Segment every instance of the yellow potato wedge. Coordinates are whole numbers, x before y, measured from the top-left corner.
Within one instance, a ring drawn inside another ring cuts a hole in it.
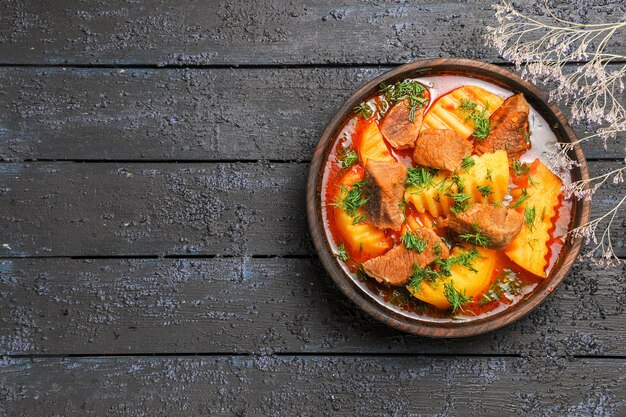
[[[422,130],[427,128],[442,129],[450,129],[455,130],[462,138],[469,138],[474,131],[474,124],[472,120],[468,118],[468,113],[459,109],[463,99],[476,103],[476,111],[481,112],[486,108],[486,116],[489,117],[504,102],[504,98],[491,93],[477,86],[468,85],[456,89],[439,98],[435,104],[429,109],[424,118],[422,126]]]
[[[339,206],[333,206],[336,228],[339,233],[341,238],[339,243],[343,243],[351,257],[358,259],[367,259],[381,255],[394,245],[391,241],[385,234],[383,230],[364,222],[353,224],[355,217],[352,216]],[[337,196],[337,200],[341,200],[348,191],[349,187],[362,179],[364,175],[362,166],[354,166],[345,175],[341,180],[341,184],[344,188],[339,191]],[[362,214],[362,210],[359,209],[357,216]]]
[[[561,191],[562,181],[541,162],[537,159],[531,165],[529,175],[532,180],[526,190],[528,197],[515,209],[525,216],[525,223],[522,229],[505,250],[505,254],[518,265],[532,273],[541,277],[546,277],[545,269],[548,262],[546,258],[549,250],[547,243],[550,239],[549,233],[553,226],[553,221],[559,202],[559,198]],[[513,204],[522,196],[522,190],[518,189],[513,192],[514,197]]]
[[[419,213],[429,212],[433,217],[444,216],[448,214],[452,203],[452,199],[444,194],[452,184],[448,176],[439,173],[433,177],[431,184],[422,187],[415,185],[408,187],[405,192],[405,200],[411,203],[416,208]]]
[[[509,177],[509,166],[507,152],[500,150],[495,152],[471,157],[474,161],[474,165],[467,168],[458,170],[461,181],[465,188],[464,192],[471,196],[470,203],[479,203],[502,202],[504,197],[508,193]],[[490,195],[487,191],[491,191]]]
[[[360,160],[365,167],[368,159],[389,162],[395,162],[395,160],[387,146],[376,122],[373,119],[367,122],[355,132],[354,141],[355,146],[359,155]]]
[[[467,204],[480,203],[502,202],[508,190],[509,178],[509,167],[507,154],[504,150],[480,156],[472,156],[473,165],[465,169],[461,169],[457,172],[464,187],[464,192],[470,196]],[[405,192],[405,200],[411,203],[419,213],[427,212],[434,217],[445,216],[449,214],[453,200],[444,194],[457,192],[457,187],[452,180],[452,175],[444,175],[440,173],[434,176],[430,184],[424,187],[413,185],[407,188]],[[487,186],[491,193],[487,193]]]
[[[445,294],[445,285],[453,283],[455,289],[472,297],[473,301],[477,301],[483,293],[488,290],[492,282],[492,278],[496,257],[495,251],[488,249],[478,247],[479,257],[472,262],[472,266],[477,272],[473,271],[462,265],[455,265],[450,268],[451,276],[447,277],[443,276],[434,283],[422,282],[417,289],[410,285],[406,287],[412,295],[425,302],[441,309],[446,309],[450,308],[450,304]],[[462,249],[456,248],[452,253],[452,257],[456,256],[468,250],[473,247],[469,245]]]

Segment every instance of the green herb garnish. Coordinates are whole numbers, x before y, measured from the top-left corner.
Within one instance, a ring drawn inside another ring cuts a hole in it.
[[[479,305],[483,305],[491,302],[505,298],[510,301],[514,300],[515,296],[522,294],[523,282],[520,281],[516,274],[507,269],[503,277],[496,279],[488,291],[482,295]]]
[[[408,119],[412,124],[415,119],[415,114],[416,110],[426,105],[428,101],[424,96],[425,87],[421,84],[415,81],[411,81],[405,80],[392,85],[381,84],[379,90],[388,102],[397,102],[405,99],[409,99],[410,112],[409,113]]]
[[[359,160],[357,152],[353,148],[350,147],[339,150],[338,155],[338,159],[341,164],[343,168],[349,168]]]
[[[361,222],[365,221],[366,217],[364,216],[366,215],[360,214],[355,217],[354,218],[352,224],[355,225]]]
[[[337,247],[337,251],[334,252],[334,255],[339,259],[345,262],[346,261],[347,261],[349,257],[343,243],[340,243]]]
[[[464,311],[463,308],[468,302],[472,301],[473,297],[466,295],[466,290],[461,291],[457,290],[454,286],[454,281],[452,280],[448,283],[444,283],[444,294],[450,305],[453,315],[458,311],[456,310]]]
[[[407,175],[406,186],[410,186],[415,185],[424,188],[428,187],[432,185],[432,181],[437,172],[435,171],[420,167],[415,168],[408,168]]]
[[[435,264],[439,265],[441,274],[447,276],[451,276],[451,267],[454,265],[460,265],[464,266],[473,272],[479,272],[470,264],[479,257],[479,252],[475,247],[460,254],[443,260],[439,259],[434,260]]]
[[[407,230],[404,235],[401,236],[401,242],[405,245],[408,250],[416,250],[419,254],[423,253],[427,245],[427,241],[423,238],[419,237]]]
[[[475,188],[481,193],[481,196],[486,198],[487,197],[493,193],[493,190],[491,186],[485,185],[479,185]]]
[[[459,110],[468,114],[468,116],[465,121],[472,120],[475,128],[473,135],[476,140],[484,140],[489,135],[490,129],[490,122],[487,115],[488,109],[488,102],[482,111],[477,111],[477,103],[471,101],[467,99],[461,99],[461,103],[458,108]]]
[[[461,178],[457,172],[457,170],[455,169],[451,178],[452,183],[457,185],[457,192],[461,193],[464,191],[465,187],[463,183],[462,182]]]
[[[471,197],[467,194],[463,193],[446,193],[445,195],[453,199],[453,205],[449,208],[454,214],[458,214],[467,210],[469,205],[469,201]]]
[[[524,218],[525,223],[529,229],[529,230],[534,231],[534,224],[536,217],[536,211],[534,205],[531,209],[527,206],[525,209]]]
[[[493,170],[488,168],[486,171],[486,174],[485,179],[488,180],[492,181],[492,174]]]
[[[528,193],[526,188],[525,187],[522,191],[522,193],[515,202],[516,203],[512,203],[509,207],[513,209],[514,209],[518,207],[526,201],[530,196]]]
[[[470,113],[470,112],[475,110],[477,106],[477,103],[473,102],[468,99],[462,97],[460,106],[458,108],[459,110]]]
[[[362,194],[362,189],[365,184],[365,180],[364,180],[354,183],[350,189],[342,184],[341,191],[344,196],[332,204],[332,205],[340,207],[348,214],[353,217],[356,217],[358,213],[358,209],[362,206],[367,203],[368,199],[364,198]]]
[[[477,246],[487,247],[490,241],[490,240],[487,236],[483,235],[481,230],[476,223],[472,225],[474,233],[467,233],[459,235],[458,234],[458,238],[466,242],[472,243]]]
[[[363,102],[353,108],[353,111],[357,114],[361,116],[366,120],[370,118],[373,114],[373,110],[368,102]]]
[[[518,160],[515,160],[512,167],[513,172],[517,175],[520,176],[527,174],[530,170],[530,168],[527,163],[522,163]]]
[[[472,166],[473,167],[474,166],[476,162],[475,161],[471,156],[468,156],[464,158],[461,164],[462,169],[467,173],[468,173]]]
[[[418,290],[422,282],[434,282],[439,278],[439,273],[431,268],[427,266],[423,268],[418,265],[419,264],[414,264],[413,274],[409,277],[409,281],[410,280],[408,285],[415,290]]]

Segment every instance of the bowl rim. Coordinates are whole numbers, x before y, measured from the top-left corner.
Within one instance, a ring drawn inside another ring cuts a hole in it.
[[[472,320],[455,322],[442,322],[423,320],[399,314],[360,288],[353,277],[345,273],[332,251],[327,238],[322,219],[321,196],[322,175],[328,152],[334,141],[336,134],[346,120],[351,116],[353,107],[377,91],[379,84],[417,76],[455,74],[480,79],[515,92],[522,92],[533,107],[552,126],[558,141],[574,143],[577,137],[560,109],[552,102],[537,87],[504,68],[480,61],[456,58],[440,58],[415,61],[399,66],[378,76],[356,90],[333,115],[322,134],[313,154],[308,174],[306,195],[308,226],[315,249],[325,269],[339,289],[360,308],[374,318],[392,327],[410,333],[433,337],[465,337],[489,332],[507,325],[526,315],[547,298],[569,272],[581,249],[582,238],[565,240],[562,252],[548,277],[534,289],[530,298],[494,314]],[[571,224],[570,230],[589,221],[590,211],[590,201],[573,199]],[[589,178],[586,160],[580,146],[576,143],[568,155],[580,165],[571,170],[572,181]]]

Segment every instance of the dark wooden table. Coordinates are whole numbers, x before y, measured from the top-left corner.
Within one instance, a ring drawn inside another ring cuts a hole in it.
[[[278,0],[204,2],[187,0],[173,2],[3,0],[0,12],[0,391],[0,416],[376,415],[499,416],[626,416],[626,292],[624,267],[603,270],[581,260],[551,297],[531,315],[500,331],[462,340],[436,340],[407,335],[386,327],[360,312],[338,292],[322,269],[309,243],[305,215],[304,188],[310,155],[328,119],[354,89],[376,75],[414,59],[447,56],[481,59],[509,67],[494,51],[483,46],[484,26],[496,23],[487,1],[420,3]],[[625,3],[578,0],[555,4],[562,16],[585,21],[625,19]],[[585,147],[592,175],[621,166],[626,139],[623,135],[606,151],[594,145]],[[614,205],[625,186],[600,191],[593,204],[594,215]],[[616,222],[617,252],[625,258],[626,215],[622,210]],[[617,38],[611,49],[625,55],[626,40]],[[543,9],[524,0],[520,6],[530,12]]]

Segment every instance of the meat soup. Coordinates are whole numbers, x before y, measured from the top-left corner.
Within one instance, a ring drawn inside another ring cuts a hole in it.
[[[322,204],[326,232],[335,254],[346,271],[356,277],[361,287],[403,314],[415,314],[435,320],[470,319],[499,311],[524,299],[550,272],[563,247],[562,237],[570,222],[571,203],[562,199],[561,187],[568,177],[556,175],[546,164],[557,140],[550,128],[524,97],[480,80],[450,75],[407,79],[392,85],[381,85],[379,94],[360,104],[337,136],[324,169]]]

